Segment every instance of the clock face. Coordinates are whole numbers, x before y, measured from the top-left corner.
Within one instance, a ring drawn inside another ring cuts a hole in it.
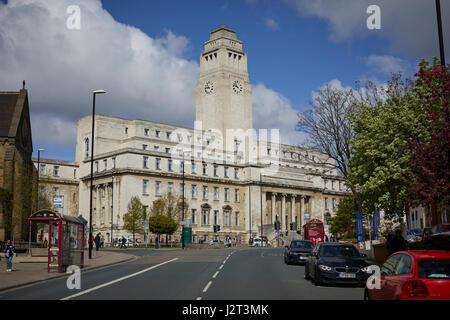
[[[204,91],[205,89],[205,93],[210,94],[213,92],[214,86],[212,82],[211,81],[207,81],[205,84]]]
[[[240,82],[238,81],[234,81],[232,87],[233,91],[238,94],[242,93],[242,86]]]

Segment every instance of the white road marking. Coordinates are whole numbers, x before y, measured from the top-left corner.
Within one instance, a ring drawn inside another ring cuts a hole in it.
[[[212,281],[210,281],[203,290],[203,292],[206,292],[212,283]]]
[[[129,278],[133,277],[151,270],[168,263],[176,260],[179,258],[175,258],[159,264],[148,268],[130,275],[111,281],[87,290],[82,291],[78,293],[61,299],[62,300],[68,300],[88,293],[96,290],[113,284]]]
[[[197,297],[196,300],[201,300],[203,298],[201,297]]]
[[[212,278],[216,278],[217,274],[218,276],[219,271],[217,271],[213,276]]]
[[[223,262],[223,264],[225,264],[227,260],[226,258]]]
[[[219,268],[220,271],[222,269],[224,265],[222,264]]]

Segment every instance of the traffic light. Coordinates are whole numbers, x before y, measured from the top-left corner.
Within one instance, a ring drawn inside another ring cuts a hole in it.
[[[217,232],[221,231],[220,230],[220,225],[217,225]]]
[[[278,220],[274,222],[274,228],[275,230],[279,230],[280,228],[280,223]]]
[[[213,225],[213,231],[216,233],[220,231],[220,225]]]

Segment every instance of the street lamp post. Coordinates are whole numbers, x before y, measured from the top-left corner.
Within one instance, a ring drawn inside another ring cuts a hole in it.
[[[184,241],[184,227],[185,229],[184,222],[184,205],[185,187],[185,165],[184,150],[183,152],[182,171],[182,212],[182,223],[183,221],[182,230],[181,240],[182,244],[181,243],[183,250],[185,246]]]
[[[40,170],[40,153],[41,151],[45,151],[45,149],[40,148],[38,149],[38,153],[37,176],[37,190],[36,207],[36,211],[40,210],[39,209],[39,188]],[[31,255],[31,230],[31,221],[29,221],[29,244],[28,255]],[[31,213],[32,215],[32,212]]]
[[[445,66],[445,60],[444,45],[443,41],[442,24],[441,17],[440,0],[435,0],[436,6],[437,19],[438,25],[439,45],[440,49],[441,65],[444,66]]]
[[[114,246],[113,229],[113,217],[114,199],[114,176],[112,176],[111,201],[111,244],[112,248]]]
[[[260,212],[261,218],[261,236],[260,236],[262,240],[263,234],[263,213],[262,202],[263,204],[262,195],[262,174],[260,171],[260,208],[261,214]]]
[[[92,251],[93,247],[92,242],[92,213],[93,191],[93,168],[94,146],[94,134],[95,112],[95,102],[96,94],[102,94],[106,92],[103,90],[96,90],[94,91],[93,92],[93,102],[92,121],[91,150],[91,162],[90,183],[90,206],[89,227],[89,259],[92,259]]]

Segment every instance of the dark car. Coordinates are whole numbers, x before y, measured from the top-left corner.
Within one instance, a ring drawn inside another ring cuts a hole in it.
[[[432,228],[430,227],[425,227],[423,230],[422,236],[422,240],[426,239],[430,237],[432,233]]]
[[[285,247],[284,258],[284,262],[287,264],[297,264],[295,263],[304,264],[306,261],[308,256],[314,248],[314,244],[308,240],[292,240],[290,245]]]
[[[325,283],[342,283],[360,285],[365,285],[367,280],[371,274],[368,269],[369,265],[365,260],[366,254],[360,254],[358,250],[351,244],[345,243],[335,243],[325,242],[316,245],[308,258],[305,267],[305,279],[312,279],[315,285],[319,285]]]

